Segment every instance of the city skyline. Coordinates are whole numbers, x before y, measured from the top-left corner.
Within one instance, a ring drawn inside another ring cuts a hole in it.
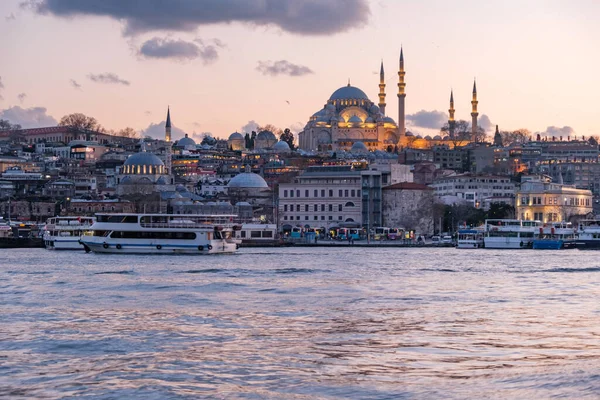
[[[50,126],[66,114],[80,112],[95,117],[108,130],[130,127],[162,138],[167,106],[171,106],[174,138],[206,132],[223,139],[253,122],[299,131],[313,113],[323,107],[332,92],[349,82],[363,90],[376,104],[381,59],[386,70],[387,116],[397,119],[398,56],[402,45],[405,57],[407,130],[427,135],[448,120],[449,95],[453,89],[456,119],[470,120],[471,85],[476,77],[479,97],[479,123],[492,135],[495,123],[504,131],[523,128],[556,136],[597,135],[594,118],[600,85],[594,75],[600,64],[600,58],[594,50],[600,34],[592,19],[600,9],[593,1],[579,1],[569,6],[559,1],[508,1],[499,6],[464,0],[453,4],[434,0],[420,3],[355,0],[322,2],[304,1],[254,2],[176,1],[169,11],[150,1],[138,6],[113,0],[105,1],[100,9],[91,2],[73,3],[65,0],[9,1],[0,4],[0,33],[6,38],[4,52],[11,57],[0,71],[0,117],[27,127]]]

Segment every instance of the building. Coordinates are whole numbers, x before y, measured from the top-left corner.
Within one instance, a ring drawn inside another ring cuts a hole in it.
[[[591,191],[584,189],[577,189],[573,186],[565,185],[559,182],[554,183],[547,177],[524,177],[525,181],[521,185],[520,189],[516,192],[517,197],[516,212],[518,218],[525,220],[539,220],[545,222],[553,222],[570,221],[573,217],[580,216],[593,216],[593,200]]]
[[[343,226],[363,226],[361,171],[356,170],[350,165],[337,165],[333,166],[316,166],[308,167],[304,173],[294,178],[292,182],[279,184],[279,202],[278,206],[279,226],[283,228],[287,225],[291,227],[298,225],[302,226],[323,227],[328,229]]]
[[[403,182],[384,187],[382,192],[383,194],[382,225],[387,227],[398,228],[403,228],[414,231],[418,234],[422,234],[428,236],[433,234],[434,226],[434,190],[426,185],[409,182]]]
[[[88,216],[92,216],[98,213],[131,213],[135,212],[134,204],[128,201],[115,199],[99,200],[72,199],[66,203],[65,215]]]
[[[515,190],[515,184],[507,176],[483,175],[466,174],[454,174],[437,178],[431,186],[435,191],[435,196],[447,204],[453,204],[459,202],[467,203],[476,208],[482,208],[491,203],[485,199],[494,198],[501,202],[514,206]],[[506,200],[511,199],[510,203]]]

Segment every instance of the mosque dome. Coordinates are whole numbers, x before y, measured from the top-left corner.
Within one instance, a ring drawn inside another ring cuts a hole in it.
[[[370,108],[370,112],[373,114],[377,114],[376,115],[380,113],[380,109],[377,105],[373,104]]]
[[[266,130],[262,130],[264,131],[259,132],[256,137],[257,140],[277,140],[277,139],[274,134],[270,131]]]
[[[330,96],[329,100],[357,99],[369,100],[368,96],[359,88],[348,85],[338,89]]]
[[[335,110],[335,106],[332,104],[327,104],[326,107],[325,107],[328,112],[334,112]]]
[[[188,137],[188,134],[185,134],[185,137],[181,139],[177,142],[177,146],[179,147],[183,147],[185,148],[189,146],[195,147],[196,146],[196,142],[192,139]]]
[[[383,120],[383,122],[388,123],[395,124],[395,121],[390,117],[384,117]]]
[[[352,147],[351,146],[350,152],[355,153],[368,152],[368,150],[366,146],[363,142],[355,142]]]
[[[374,123],[374,121],[372,117],[367,117],[365,121],[367,123]]]
[[[229,188],[269,188],[266,182],[260,175],[250,172],[244,172],[237,175],[231,179],[227,186]]]
[[[439,135],[437,135],[432,138],[435,140],[442,140],[442,137]]]
[[[409,137],[413,137],[414,135],[412,132],[408,131],[406,131],[405,136]]]
[[[428,135],[423,138],[427,140],[432,140],[432,137],[429,135]]]
[[[361,123],[363,122],[361,118],[356,115],[354,115],[348,119],[348,122],[351,123]]]
[[[417,135],[416,137],[417,139],[421,139],[424,138],[420,135]]]
[[[235,132],[229,136],[228,140],[244,140],[244,137],[241,133]]]
[[[164,164],[159,157],[152,153],[146,152],[140,152],[132,155],[128,157],[124,164],[126,166],[164,166]]]
[[[273,146],[273,150],[277,152],[287,152],[291,151],[291,150],[288,143],[282,140],[279,141]]]

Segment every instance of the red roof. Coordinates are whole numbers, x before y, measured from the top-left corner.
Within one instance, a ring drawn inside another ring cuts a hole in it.
[[[412,182],[401,182],[403,183],[398,183],[391,185],[383,187],[383,190],[434,190],[434,189],[426,185]]]

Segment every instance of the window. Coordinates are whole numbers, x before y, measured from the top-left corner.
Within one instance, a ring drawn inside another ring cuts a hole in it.
[[[283,193],[283,197],[288,197],[288,190],[284,190]]]
[[[350,191],[346,190],[344,192],[344,197],[348,197],[349,196],[349,192]]]
[[[290,206],[290,212],[293,212],[294,210],[294,206],[292,203]]]
[[[305,206],[305,212],[308,212],[309,210],[309,206],[307,203]]]
[[[328,207],[329,212],[332,212],[333,210],[333,205],[331,204],[329,204]]]
[[[355,194],[356,191],[355,190],[351,190],[351,197],[356,197],[356,192]]]
[[[333,219],[333,216],[329,215],[328,219],[331,220]]]
[[[323,204],[321,204],[321,211],[324,212],[325,210],[325,205]]]
[[[296,190],[296,197],[300,197],[300,190]]]
[[[290,190],[290,197],[294,197],[294,191],[292,190]]]
[[[321,217],[321,220],[325,220],[325,216],[323,214]]]
[[[329,191],[329,197],[333,197],[333,191],[331,188]]]
[[[314,218],[315,221],[318,220],[318,216],[315,215]]]
[[[309,217],[307,216],[305,216],[305,220],[308,221],[309,219]]]
[[[300,216],[296,216],[296,220],[300,220]]]
[[[341,188],[338,192],[338,197],[342,197],[343,190],[342,192]]]
[[[314,197],[318,197],[318,191],[316,188],[314,191]]]
[[[321,191],[321,197],[325,197],[325,191],[323,188]]]
[[[341,212],[342,212],[342,204],[339,204],[338,207],[338,211]]]
[[[284,212],[288,211],[288,206],[286,205],[284,205]]]
[[[318,210],[318,206],[316,203],[314,206],[314,211],[317,212]]]
[[[305,197],[309,197],[309,191],[307,188],[305,191]]]

